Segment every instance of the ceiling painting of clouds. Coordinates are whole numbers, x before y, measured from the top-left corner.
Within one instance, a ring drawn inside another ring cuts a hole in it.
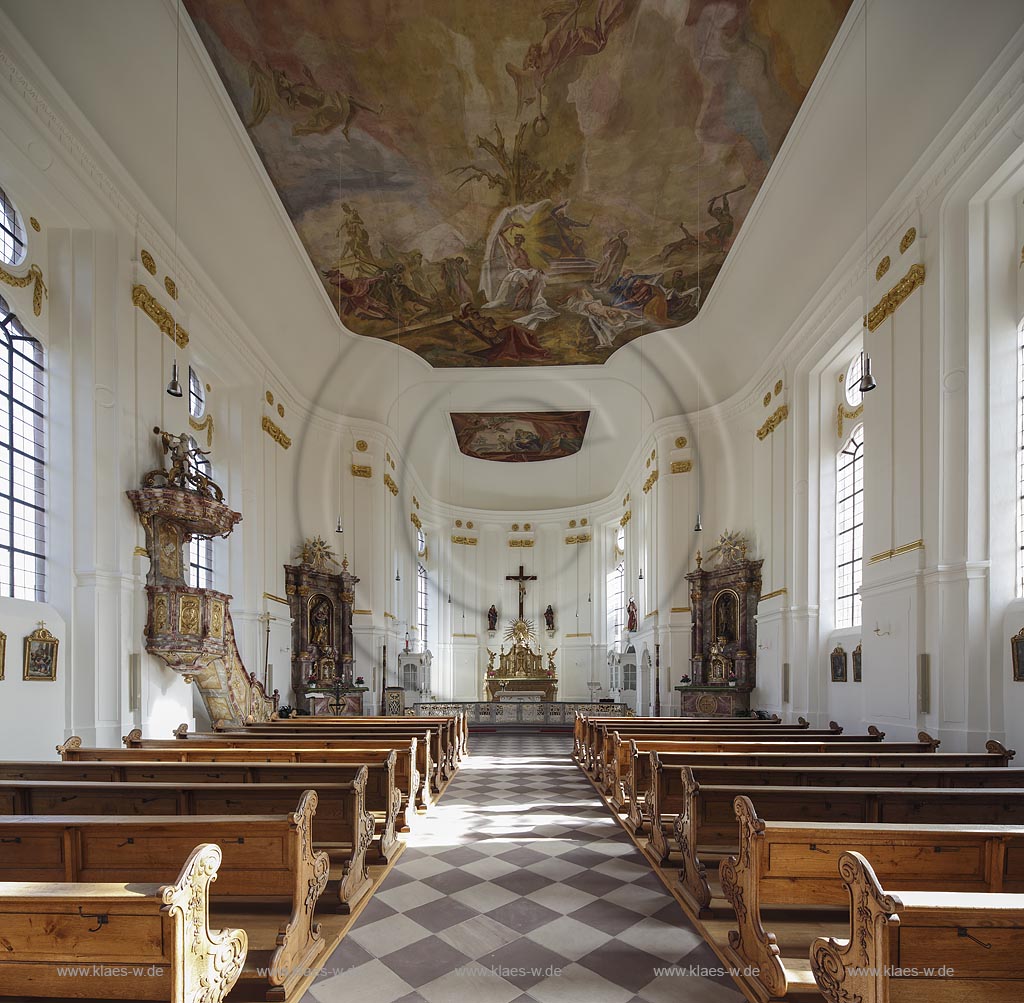
[[[465,455],[479,459],[504,462],[540,461],[565,457],[576,453],[582,448],[590,411],[562,411],[558,412],[451,412],[451,419],[460,451]]]
[[[710,290],[850,5],[848,0],[194,0],[184,0],[190,15],[343,323],[356,334],[398,342],[438,368],[595,364],[643,333],[690,323]]]

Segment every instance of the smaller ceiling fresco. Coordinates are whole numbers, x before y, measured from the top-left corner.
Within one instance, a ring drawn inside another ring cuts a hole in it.
[[[450,415],[460,451],[469,457],[500,462],[518,462],[557,459],[577,453],[582,448],[590,411],[560,411],[556,412],[454,412]]]

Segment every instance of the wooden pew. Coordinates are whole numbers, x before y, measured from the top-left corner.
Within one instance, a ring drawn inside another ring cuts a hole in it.
[[[416,757],[415,764],[422,783],[417,789],[417,806],[427,810],[433,802],[433,793],[439,791],[444,781],[444,776],[432,750],[437,744],[437,732],[426,731],[418,735],[411,732],[356,736],[348,735],[336,739],[315,737],[311,738],[283,736],[256,739],[251,737],[216,733],[188,735],[169,740],[143,738],[137,728],[121,739],[127,750],[144,749],[148,750],[190,748],[203,748],[219,750],[244,749],[345,750],[394,748],[399,753],[408,743],[415,742]]]
[[[348,728],[385,728],[397,725],[416,726],[422,729],[429,728],[440,728],[446,731],[446,743],[454,749],[454,761],[457,766],[468,754],[468,727],[465,716],[461,711],[449,716],[416,716],[396,717],[364,716],[358,717],[298,716],[285,719],[273,718],[269,721],[242,725],[221,721],[214,722],[213,730],[234,733],[269,734],[344,730]]]
[[[351,782],[362,768],[366,768],[365,810],[374,817],[376,838],[372,850],[373,857],[385,863],[393,856],[400,844],[396,833],[403,824],[402,793],[396,784],[396,752],[388,751],[358,753],[359,762],[323,764],[286,764],[246,763],[231,764],[158,762],[0,762],[0,780],[35,780],[157,783],[294,784],[306,789],[328,784]],[[327,826],[326,818],[337,816],[338,825],[343,825],[342,816],[334,812],[332,804],[322,805],[314,830]],[[331,841],[324,835],[318,842]]]
[[[1024,789],[924,788],[878,788],[873,786],[824,788],[774,786],[759,788],[755,793],[759,815],[769,821],[796,821],[812,823],[850,822],[896,824],[949,824],[1024,825]],[[652,827],[649,849],[662,867],[669,863],[670,849],[665,830],[670,830],[681,855],[678,888],[691,909],[699,913],[711,904],[712,892],[702,854],[720,855],[736,852],[737,831],[734,804],[737,797],[746,794],[746,788],[700,785],[686,766],[679,771],[683,792],[679,813],[659,815],[660,824]]]
[[[848,892],[836,868],[841,853],[852,849],[869,858],[881,881],[917,891],[983,893],[1024,891],[1024,827],[969,825],[899,825],[832,823],[822,826],[800,822],[767,822],[759,817],[749,797],[736,797],[735,810],[739,825],[739,852],[720,863],[719,876],[722,890],[733,909],[734,919],[725,951],[730,963],[754,973],[745,981],[761,1000],[783,999],[789,991],[815,990],[809,960],[810,943],[831,924],[827,917],[815,922],[812,911],[818,907],[847,906]],[[805,933],[786,942],[786,957],[782,957],[777,934],[766,928],[773,925],[769,907],[803,910],[800,929]],[[841,913],[847,927],[850,917]]]
[[[82,746],[79,736],[73,736],[56,748],[63,761],[74,762],[196,762],[226,764],[267,763],[329,763],[362,764],[365,753],[396,752],[395,781],[402,793],[401,821],[403,830],[411,827],[418,809],[426,810],[432,802],[429,792],[429,781],[424,780],[416,766],[418,747],[415,737],[399,747],[378,745],[371,742],[347,741],[344,748],[326,749],[290,749],[286,747],[262,747],[228,748],[181,744],[168,748],[142,749],[91,748]]]
[[[956,1003],[976,997],[987,1003],[1017,1003],[1024,998],[1024,975],[1020,963],[1020,946],[1024,932],[1024,895],[1006,893],[885,891],[867,858],[854,850],[841,853],[837,869],[850,897],[851,930],[848,939],[818,938],[810,948],[811,969],[818,986],[828,1001],[856,1000],[862,1003]],[[895,886],[904,887],[898,878],[893,879]]]
[[[275,744],[282,741],[307,743],[311,746],[315,743],[342,743],[348,739],[382,739],[416,737],[421,743],[427,742],[435,773],[432,777],[433,790],[437,791],[458,769],[453,723],[442,718],[432,719],[424,724],[406,722],[405,718],[394,718],[395,724],[386,726],[353,724],[329,726],[289,725],[288,721],[280,725],[253,725],[242,728],[219,724],[210,732],[190,732],[182,725],[172,733],[175,739],[189,741],[245,740],[257,744]],[[143,744],[168,740],[156,739],[143,739],[140,731],[136,729],[122,740],[126,745]],[[357,723],[361,718],[353,718]]]
[[[627,824],[637,834],[644,829],[647,817],[644,807],[653,782],[650,753],[656,750],[660,762],[665,768],[674,769],[689,766],[694,768],[708,766],[823,768],[877,767],[895,769],[913,768],[943,770],[951,768],[1004,768],[1016,753],[997,742],[989,741],[985,753],[892,752],[896,743],[885,743],[873,747],[876,751],[855,751],[841,747],[829,752],[809,752],[802,749],[786,752],[706,753],[669,751],[664,747],[652,749],[632,749],[629,772],[623,783],[628,812]]]
[[[621,733],[617,730],[602,733],[599,743],[602,772],[597,780],[600,790],[611,798],[614,807],[619,811],[626,804],[624,782],[630,770],[630,761],[634,742],[638,748],[675,748],[675,743],[695,741],[713,741],[799,744],[800,748],[815,745],[823,747],[818,751],[825,751],[828,746],[840,746],[845,749],[854,744],[858,747],[883,741],[885,735],[872,725],[864,735],[846,735],[832,731],[825,732],[802,729],[789,730],[791,726],[778,726],[771,734],[745,733],[739,737],[729,733],[701,734],[631,732]],[[922,747],[919,751],[930,751]]]
[[[585,725],[586,734],[581,763],[586,771],[594,775],[600,776],[604,766],[603,751],[606,740],[605,733],[617,731],[624,735],[634,732],[654,732],[658,734],[676,732],[683,734],[734,735],[740,737],[763,734],[768,735],[775,734],[778,727],[790,732],[806,730],[806,724],[783,725],[779,722],[767,722],[756,719],[730,719],[714,721],[694,721],[684,718],[649,721],[619,718],[593,722]],[[842,732],[836,724],[830,731]]]
[[[298,795],[305,792],[299,784],[171,783],[136,782],[0,780],[0,816],[56,816],[87,815],[150,816],[226,816],[277,815],[293,811]],[[365,773],[350,783],[319,784],[317,788],[320,810],[312,821],[313,845],[328,852],[341,866],[337,895],[337,911],[347,913],[369,889],[366,852],[373,838],[372,819],[362,808]]]
[[[199,835],[220,846],[223,856],[216,879],[208,894],[215,908],[227,909],[248,933],[248,953],[240,981],[262,992],[266,1000],[282,1000],[294,990],[307,971],[323,962],[327,945],[314,918],[317,903],[327,884],[330,866],[328,854],[312,850],[311,825],[318,801],[315,791],[305,791],[294,811],[283,815],[182,817],[178,816],[18,816],[0,819],[0,841],[5,845],[0,861],[0,882],[152,882],[166,872],[166,860],[179,858],[183,847],[194,847]],[[349,905],[362,898],[371,886],[365,870],[359,877],[362,887],[352,889]]]
[[[173,884],[137,883],[0,882],[0,928],[4,950],[0,951],[0,984],[5,995],[23,998],[86,997],[93,1000],[133,998],[181,1003],[220,1003],[237,982],[246,958],[248,942],[244,929],[209,929],[209,886],[217,875],[223,853],[215,844],[200,844],[192,851]],[[73,976],[57,972],[68,965],[78,969]]]
[[[648,723],[657,725],[663,723],[674,724],[683,723],[692,728],[699,728],[704,726],[719,727],[745,727],[755,723],[761,725],[781,724],[781,720],[777,714],[768,719],[756,718],[639,717],[587,715],[576,710],[574,721],[574,735],[573,758],[585,765],[584,761],[587,757],[593,729],[603,724],[614,726],[628,724],[644,725]],[[808,726],[804,719],[800,718],[799,723]]]

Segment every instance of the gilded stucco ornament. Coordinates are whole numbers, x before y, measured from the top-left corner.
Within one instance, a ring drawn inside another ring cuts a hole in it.
[[[867,319],[867,326],[869,331],[874,331],[882,324],[885,319],[894,314],[899,307],[925,280],[925,269],[923,264],[915,264],[908,271],[904,277],[889,290],[869,313]]]
[[[880,280],[889,270],[891,263],[891,258],[887,255],[878,262],[875,274],[876,281]]]
[[[338,562],[332,549],[320,535],[304,539],[298,550],[296,558],[303,565],[318,571],[329,570],[329,566],[337,566]]]
[[[33,312],[36,317],[40,316],[42,308],[42,299],[49,294],[40,268],[37,264],[32,264],[26,274],[22,276],[15,276],[4,268],[0,266],[0,281],[15,288],[24,288],[33,284]]]
[[[915,227],[910,227],[903,236],[900,242],[899,249],[901,254],[905,253],[915,241],[917,236],[917,231]]]
[[[152,254],[147,250],[143,249],[140,253],[140,259],[143,266],[148,273],[155,276],[157,270],[155,260]]]
[[[688,443],[688,440],[686,436],[678,436],[675,441],[675,447],[681,449],[686,447]]]
[[[205,430],[207,433],[207,445],[212,447],[212,442],[214,430],[214,419],[212,415],[208,413],[202,420],[197,420],[190,415],[189,418],[189,427],[196,431],[201,431]]]
[[[366,452],[368,448],[368,443],[364,439],[360,439],[355,442],[355,447],[358,452]]]
[[[155,299],[145,286],[136,283],[132,291],[132,303],[146,314],[166,336],[174,340],[179,348],[185,348],[189,343],[189,336],[187,331],[176,323],[170,312]]]
[[[763,441],[769,435],[788,417],[789,413],[788,405],[784,404],[779,407],[762,425],[756,432],[757,438]]]
[[[164,287],[170,297],[174,300],[178,300],[178,290],[176,284],[173,279],[168,276],[165,276],[164,281]]]
[[[372,467],[368,465],[351,464],[351,472],[353,476],[363,478],[372,478]]]
[[[676,474],[692,472],[693,466],[692,461],[688,460],[683,461],[674,461],[671,465],[671,473]]]
[[[264,431],[276,442],[284,449],[290,448],[292,441],[288,435],[267,416],[263,416],[261,424]]]

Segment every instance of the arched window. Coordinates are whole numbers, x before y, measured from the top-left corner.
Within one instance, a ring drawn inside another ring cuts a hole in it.
[[[425,650],[427,646],[428,618],[428,578],[427,571],[423,563],[418,563],[417,572],[417,625],[418,635],[421,645],[421,650]]]
[[[606,582],[607,592],[607,635],[609,643],[621,637],[625,621],[625,564],[624,560],[625,530],[620,526],[617,531],[612,558],[612,570],[608,573]]]
[[[45,601],[45,377],[43,348],[40,343],[26,333],[17,317],[10,313],[8,305],[0,296],[0,594],[16,598]]]
[[[863,395],[860,389],[860,382],[863,375],[862,358],[859,352],[851,362],[846,373],[843,386],[845,399],[850,408],[857,408],[863,402]]]
[[[859,591],[861,585],[863,550],[863,502],[864,428],[862,423],[856,427],[837,457],[836,470],[836,599],[835,622],[837,628],[849,628],[861,625],[861,603]]]
[[[194,368],[190,365],[189,370],[189,413],[192,418],[198,420],[204,416],[206,408],[205,388],[201,379]]]
[[[195,588],[214,588],[214,554],[212,538],[194,537],[189,542],[189,585]],[[211,462],[205,457],[197,456],[194,462],[196,471],[212,479]],[[194,449],[199,447],[193,438],[190,443]]]
[[[2,188],[0,188],[0,260],[7,265],[17,266],[23,262],[26,256],[27,250],[24,228],[19,213]]]

